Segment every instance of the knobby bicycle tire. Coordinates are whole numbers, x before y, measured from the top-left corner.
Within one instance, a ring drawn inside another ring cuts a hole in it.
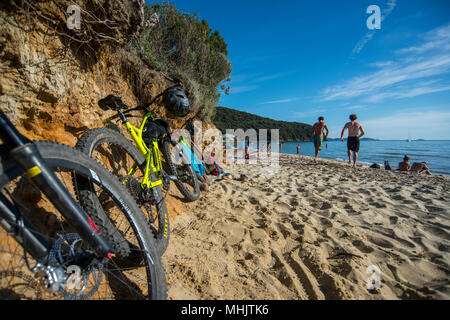
[[[122,152],[123,150],[131,157],[132,161],[131,165],[137,163],[139,171],[143,178],[145,170],[145,158],[133,143],[124,137],[121,133],[109,128],[97,128],[86,131],[77,143],[76,148],[90,157],[95,157],[95,152],[98,151],[102,157],[98,160],[102,162],[108,162],[114,175],[123,179],[131,168],[125,163],[125,167],[120,175],[119,172],[126,161]],[[156,220],[157,224],[150,222],[150,226],[155,236],[157,249],[160,255],[163,255],[168,246],[170,235],[170,225],[167,207],[160,186],[156,186],[150,190],[155,203],[156,211]],[[104,155],[105,150],[101,149],[104,143],[108,144],[112,154]],[[132,190],[128,190],[132,195],[137,202],[139,196]],[[117,156],[122,159],[110,159]],[[151,177],[155,177],[151,171]]]
[[[104,271],[110,291],[107,298],[134,298],[167,299],[167,289],[164,271],[156,247],[155,240],[145,221],[144,215],[140,210],[123,185],[107,170],[92,159],[82,153],[67,146],[45,141],[36,141],[35,143],[42,157],[48,166],[54,170],[61,170],[62,175],[71,176],[68,180],[72,180],[74,185],[70,187],[78,198],[80,205],[99,229],[116,248],[116,256],[109,260],[105,266]],[[94,192],[93,185],[101,190],[104,196],[109,196],[119,208],[119,215],[125,215],[114,222],[121,225],[129,223],[128,230],[119,232],[119,225],[115,225],[110,219],[113,209],[106,214],[103,210]],[[6,159],[4,155],[0,153],[0,189],[3,190],[9,182],[22,178],[23,172]],[[22,273],[18,271],[12,272],[1,270],[0,276],[16,277]],[[138,274],[133,278],[123,272],[135,271],[137,267],[146,269]],[[130,232],[134,234],[136,244],[131,243],[129,238],[125,240],[125,234]],[[0,253],[4,254],[7,252],[0,249]],[[136,279],[137,283],[132,283],[132,279]],[[17,255],[15,249],[13,258]],[[22,253],[27,260],[26,253]],[[119,267],[125,263],[126,267]],[[82,181],[78,184],[75,180]],[[89,181],[90,186],[84,181]],[[138,253],[137,257],[134,253]]]
[[[186,199],[190,202],[194,201],[198,199],[200,195],[200,190],[198,180],[194,170],[192,164],[182,164],[183,168],[187,171],[189,180],[192,184],[193,191],[191,191],[186,187],[185,182],[180,179],[180,176],[177,170],[177,166],[174,162],[172,157],[171,146],[171,142],[167,140],[163,140],[162,145],[162,152],[169,168],[171,174],[177,176],[178,179],[174,181],[177,187]]]

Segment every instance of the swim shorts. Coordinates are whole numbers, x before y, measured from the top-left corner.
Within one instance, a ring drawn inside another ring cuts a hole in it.
[[[350,136],[352,137],[348,137],[347,142],[347,146],[348,150],[354,151],[355,152],[359,152],[360,144],[360,139],[356,136]]]
[[[322,148],[323,136],[321,135],[313,135],[313,142],[316,150],[321,150]]]

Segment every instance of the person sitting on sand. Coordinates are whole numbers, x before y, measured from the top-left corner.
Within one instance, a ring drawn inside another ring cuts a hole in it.
[[[350,122],[346,123],[342,131],[340,139],[343,143],[344,139],[343,137],[346,129],[348,129],[347,147],[348,151],[347,152],[349,160],[348,163],[351,164],[351,154],[353,151],[353,168],[356,168],[357,158],[358,160],[358,154],[360,146],[360,139],[365,133],[364,129],[360,123],[356,122],[357,116],[356,114],[352,114],[349,116]]]
[[[409,162],[410,158],[406,155],[405,155],[402,162],[399,162],[398,166],[398,170],[401,171],[409,171],[411,167]]]
[[[325,117],[321,116],[318,118],[318,122],[315,123],[312,128],[313,141],[315,149],[315,156],[314,160],[315,164],[318,160],[318,157],[319,153],[322,148],[322,144],[324,139],[325,141],[327,137],[329,133],[329,132],[328,128],[324,121],[324,118]],[[326,133],[327,134],[323,135],[325,129],[326,129]]]
[[[431,174],[431,172],[429,168],[426,163],[427,162],[417,162],[413,163],[410,169],[410,171],[415,172],[422,174],[432,175]]]

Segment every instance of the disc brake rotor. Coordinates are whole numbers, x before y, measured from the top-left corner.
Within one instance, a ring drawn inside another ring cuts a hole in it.
[[[49,254],[49,266],[55,266],[62,267],[65,272],[64,280],[58,288],[57,292],[66,299],[73,300],[83,300],[88,299],[94,295],[98,290],[99,286],[102,281],[103,269],[103,262],[98,261],[94,256],[93,252],[89,250],[82,250],[81,247],[83,241],[78,234],[72,233],[70,234],[65,234],[56,241]]]

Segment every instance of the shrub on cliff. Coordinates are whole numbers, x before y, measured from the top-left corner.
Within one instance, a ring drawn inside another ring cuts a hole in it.
[[[177,82],[181,83],[187,90],[194,112],[206,119],[210,119],[214,114],[216,105],[222,92],[229,93],[226,86],[231,70],[231,64],[227,57],[227,45],[217,30],[213,31],[205,20],[199,21],[198,16],[181,12],[169,3],[155,4],[145,7],[145,16],[150,25],[130,44],[132,51],[139,57],[151,68],[162,72]]]

